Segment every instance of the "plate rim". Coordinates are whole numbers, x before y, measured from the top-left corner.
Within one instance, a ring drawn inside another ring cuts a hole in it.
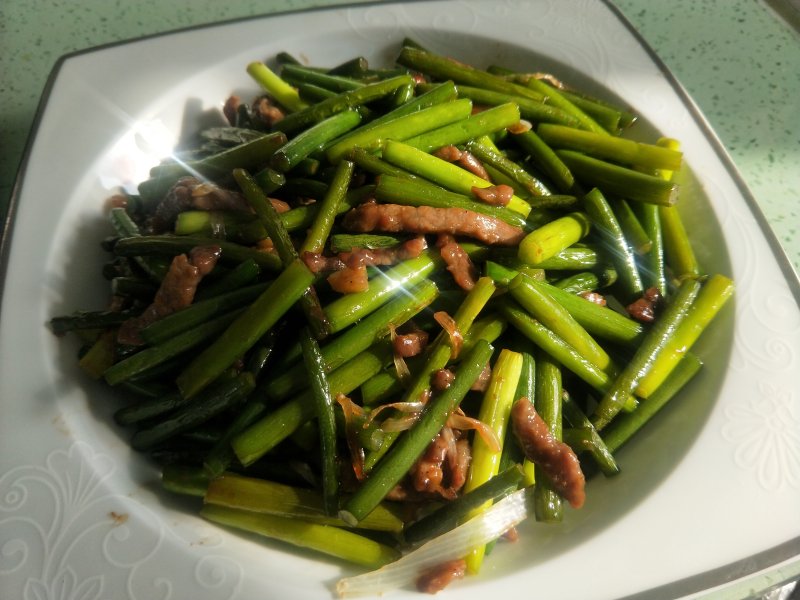
[[[144,36],[105,43],[63,54],[56,61],[47,78],[27,137],[19,167],[16,172],[6,215],[0,235],[0,314],[2,314],[4,294],[16,218],[22,195],[33,147],[38,135],[40,126],[50,104],[54,86],[67,61],[118,47],[189,32],[288,15],[352,9],[364,9],[374,6],[420,4],[427,0],[349,0],[341,3],[333,0],[331,4],[312,6],[251,15],[177,28]],[[732,158],[698,105],[669,68],[621,10],[610,0],[595,0],[607,8],[632,36],[653,62],[690,114],[744,200],[772,254],[796,303],[800,307],[800,277]],[[800,561],[800,536],[773,547],[725,565],[626,596],[619,600],[631,600],[635,598],[668,598],[707,593],[713,593],[714,589],[750,579],[757,579],[787,562],[794,564]],[[439,0],[454,3],[459,0]],[[773,580],[767,587],[776,585]]]

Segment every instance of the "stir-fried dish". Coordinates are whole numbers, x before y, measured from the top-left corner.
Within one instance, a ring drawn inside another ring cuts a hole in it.
[[[204,518],[324,553],[365,568],[365,573],[339,581],[340,595],[370,594],[410,585],[434,594],[457,578],[476,574],[492,545],[516,539],[515,525],[528,517],[558,525],[566,513],[592,501],[590,478],[618,476],[617,450],[679,392],[702,366],[691,347],[734,291],[732,282],[722,274],[706,274],[696,260],[678,205],[687,202],[673,176],[683,163],[679,142],[665,137],[645,144],[623,137],[637,119],[630,110],[587,95],[552,74],[470,66],[404,41],[394,66],[376,69],[360,57],[331,68],[302,65],[286,52],[246,69],[262,89],[250,98],[221,98],[220,126],[200,131],[196,147],[182,149],[156,167],[135,193],[117,193],[108,204],[113,235],[102,242],[110,257],[102,272],[112,288],[107,309],[52,318],[53,331],[80,335],[82,370],[121,391],[115,421],[131,431],[131,445],[160,465],[166,490],[201,497]]]

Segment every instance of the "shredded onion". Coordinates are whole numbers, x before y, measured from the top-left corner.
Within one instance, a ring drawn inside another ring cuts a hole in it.
[[[449,466],[452,472],[457,468],[458,454],[455,435],[451,426],[448,424],[442,428],[439,434],[447,445],[446,455]]]
[[[392,343],[393,353],[393,361],[398,378],[401,383],[407,382],[411,376],[410,371],[404,359],[395,349],[395,341],[397,336],[395,324],[390,324],[389,326],[390,338]]]
[[[417,421],[419,417],[419,413],[414,413],[402,417],[386,419],[381,425],[381,429],[385,432],[396,432],[405,431],[411,428]]]
[[[541,72],[536,72],[531,74],[531,77],[539,80],[543,80],[548,82],[554,87],[562,90],[567,88],[564,83],[553,75],[549,73]]]
[[[457,358],[463,345],[463,336],[459,330],[455,321],[446,311],[439,311],[434,313],[433,317],[437,322],[447,333],[450,338],[451,352],[451,358],[453,359]]]
[[[383,410],[391,408],[395,409],[402,413],[419,413],[424,408],[425,404],[424,402],[395,402],[381,405],[371,410],[363,427],[368,427],[372,422]]]
[[[377,570],[353,577],[341,579],[337,584],[336,589],[340,597],[351,597],[381,594],[390,590],[413,584],[422,572],[444,562],[465,556],[472,548],[486,544],[496,539],[508,530],[527,518],[532,497],[532,488],[527,488],[513,493],[490,507],[474,518],[446,533],[433,539],[396,561]]]
[[[345,424],[346,439],[351,458],[353,469],[356,477],[359,481],[364,479],[365,475],[364,470],[365,453],[358,440],[356,430],[358,424],[358,420],[364,417],[364,411],[362,407],[353,402],[350,398],[343,394],[337,394],[336,400],[342,408]]]
[[[478,435],[482,438],[491,452],[496,453],[501,451],[502,447],[498,438],[495,433],[488,425],[477,419],[469,417],[460,412],[455,412],[450,415],[446,423],[448,427],[464,430],[470,429],[474,429]]]

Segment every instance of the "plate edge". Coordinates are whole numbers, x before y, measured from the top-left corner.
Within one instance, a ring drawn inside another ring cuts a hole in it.
[[[688,109],[695,121],[711,144],[713,149],[744,199],[759,228],[764,236],[793,295],[796,302],[800,308],[800,273],[796,270],[765,216],[761,208],[730,155],[703,112],[679,80],[626,16],[611,0],[600,0],[626,28],[646,52],[668,81]]]
[[[703,112],[676,76],[632,23],[612,0],[600,0],[636,40],[665,77],[689,111],[695,122],[700,128],[747,204],[749,209],[766,240],[796,302],[800,308],[800,274],[795,269],[738,168]],[[750,578],[759,579],[760,572],[775,569],[780,563],[800,557],[800,536],[766,550],[719,567],[618,599],[623,600],[647,599],[652,600],[660,599],[669,600],[676,597],[675,592],[683,596],[698,594],[713,587],[729,585]],[[717,580],[710,585],[695,587],[706,577]],[[767,584],[764,589],[768,589],[771,584]],[[711,591],[709,598],[715,594]]]
[[[57,59],[48,76],[39,99],[33,120],[28,132],[20,161],[13,182],[6,213],[0,231],[0,318],[2,315],[4,292],[16,213],[30,157],[32,147],[37,137],[40,125],[56,81],[69,55],[63,55]]]

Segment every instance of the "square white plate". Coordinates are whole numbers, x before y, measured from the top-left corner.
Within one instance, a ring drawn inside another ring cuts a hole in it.
[[[326,598],[345,569],[337,562],[211,526],[193,515],[194,504],[161,492],[156,469],[127,448],[126,433],[112,425],[113,393],[86,379],[75,365],[74,346],[56,339],[45,326],[50,317],[80,308],[101,308],[108,292],[98,273],[104,257],[98,243],[106,233],[102,202],[116,186],[136,184],[207,111],[218,111],[230,92],[250,97],[258,91],[243,69],[248,62],[286,50],[315,64],[330,65],[362,53],[374,64],[392,62],[405,35],[432,49],[482,67],[493,63],[523,70],[551,71],[589,91],[627,104],[642,116],[639,132],[679,138],[685,152],[682,210],[705,269],[735,278],[737,295],[696,348],[707,367],[678,400],[619,455],[622,475],[589,483],[587,504],[557,527],[525,523],[520,543],[499,545],[478,576],[453,585],[439,597],[469,599],[524,592],[530,597],[573,599],[690,597],[712,588],[733,594],[730,582],[766,571],[774,575],[753,582],[753,589],[780,582],[774,567],[795,573],[800,547],[800,285],[726,154],[690,99],[613,7],[599,1],[471,0],[380,4],[293,13],[220,24],[91,50],[63,58],[51,77],[13,202],[14,221],[3,241],[4,274],[0,338],[0,594],[4,598],[93,600],[97,598]],[[405,590],[392,597],[418,597]]]

